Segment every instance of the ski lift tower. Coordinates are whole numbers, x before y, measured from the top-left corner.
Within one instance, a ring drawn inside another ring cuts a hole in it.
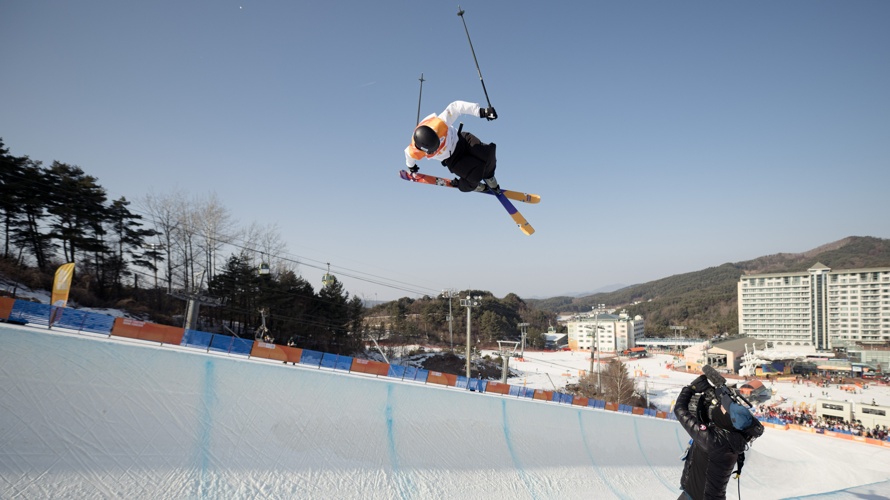
[[[200,271],[200,278],[195,290],[190,290],[180,289],[169,292],[169,295],[187,302],[186,315],[184,324],[184,328],[193,330],[197,328],[197,322],[199,315],[199,310],[201,305],[216,307],[223,306],[224,299],[201,294],[200,290],[203,284],[204,271]]]
[[[509,360],[515,352],[516,348],[520,342],[516,341],[509,341],[497,340],[499,348],[498,351],[503,361],[502,366],[502,371],[501,382],[506,383],[509,372]]]
[[[527,330],[529,323],[519,323],[518,325],[520,329],[521,337],[521,349],[520,360],[524,360],[524,349],[526,344]]]

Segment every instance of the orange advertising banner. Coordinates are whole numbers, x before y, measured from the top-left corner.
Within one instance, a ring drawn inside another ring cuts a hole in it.
[[[448,386],[455,386],[457,381],[457,376],[453,374],[444,373],[436,371],[429,371],[427,378],[427,383],[430,383]]]
[[[589,402],[589,398],[585,397],[578,396],[574,398],[573,399],[572,403],[573,405],[582,406],[588,406]]]
[[[552,391],[547,391],[536,389],[534,393],[533,399],[537,400],[552,401]]]
[[[815,429],[811,427],[808,427],[797,424],[787,424],[787,428],[793,430],[801,431],[804,432],[815,433]]]
[[[301,357],[302,349],[255,340],[250,356],[253,357],[276,360],[284,362],[298,363]]]
[[[389,371],[389,364],[381,362],[366,359],[354,358],[351,366],[350,371],[355,372],[371,374],[379,376],[386,376]]]
[[[16,299],[14,299],[7,297],[0,297],[0,320],[7,321],[10,315]]]
[[[847,440],[852,440],[854,436],[847,434],[841,433],[833,431],[825,431],[824,434],[826,436],[842,439]]]
[[[112,335],[129,338],[179,345],[184,335],[184,329],[181,327],[177,327],[162,325],[125,318],[115,318],[114,325],[112,329]]]
[[[502,394],[509,394],[510,386],[511,385],[495,381],[488,381],[486,388],[486,392]]]

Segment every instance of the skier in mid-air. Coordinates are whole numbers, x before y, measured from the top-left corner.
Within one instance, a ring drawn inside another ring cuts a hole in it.
[[[762,426],[756,423],[752,414],[745,408],[731,400],[729,396],[724,395],[708,409],[708,422],[703,421],[687,408],[694,395],[706,392],[711,386],[706,375],[701,375],[690,384],[682,389],[676,400],[674,412],[677,419],[693,440],[684,458],[685,462],[681,478],[682,491],[677,500],[721,500],[726,498],[726,487],[734,468],[738,464],[737,474],[740,474],[747,445],[762,433]]]
[[[462,101],[454,101],[439,115],[432,114],[423,119],[414,130],[411,142],[405,150],[406,163],[411,173],[418,173],[417,161],[426,158],[438,160],[457,177],[450,182],[462,192],[483,191],[489,188],[492,192],[501,193],[495,175],[496,167],[496,145],[483,143],[473,134],[456,129],[453,125],[460,115],[472,115],[492,121],[496,119],[497,115],[493,107],[482,108],[479,104]]]

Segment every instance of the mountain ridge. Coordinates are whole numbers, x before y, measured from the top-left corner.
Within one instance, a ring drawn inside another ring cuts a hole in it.
[[[646,336],[668,336],[674,333],[668,326],[687,326],[686,335],[704,337],[722,333],[738,334],[737,284],[741,275],[794,272],[804,272],[819,262],[835,270],[883,267],[890,267],[890,240],[873,237],[850,236],[801,253],[777,253],[735,263],[729,263],[625,287],[619,290],[580,297],[554,297],[546,299],[528,299],[527,303],[532,307],[552,313],[587,312],[600,302],[608,307],[626,311],[630,315],[642,315],[646,322]]]

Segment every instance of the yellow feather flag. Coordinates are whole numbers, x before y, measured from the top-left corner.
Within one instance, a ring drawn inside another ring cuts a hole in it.
[[[55,273],[51,299],[53,306],[62,307],[66,306],[75,265],[73,262],[61,265]]]

